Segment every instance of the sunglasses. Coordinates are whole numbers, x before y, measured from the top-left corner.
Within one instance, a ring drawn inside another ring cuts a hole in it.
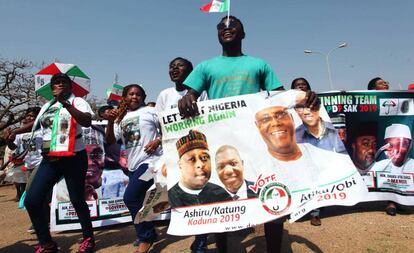
[[[222,22],[217,25],[217,29],[218,31],[222,30],[226,28],[232,29],[237,27],[238,26],[238,22],[233,20],[230,20],[228,27],[227,28],[226,22],[227,24],[227,18],[226,20]]]

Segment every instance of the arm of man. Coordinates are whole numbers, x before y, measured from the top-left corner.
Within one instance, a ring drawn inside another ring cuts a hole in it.
[[[206,74],[207,70],[205,68],[203,63],[198,64],[185,80],[183,84],[187,87],[187,91],[186,95],[181,98],[178,103],[178,108],[181,116],[185,118],[191,118],[199,115],[199,111],[197,105],[197,100],[203,91],[207,91],[209,87],[209,83],[206,79]]]
[[[264,88],[267,90],[285,90],[282,84],[274,73],[272,69],[268,64],[264,62],[263,65],[263,69],[262,69],[264,77]],[[308,91],[306,94],[305,101],[305,105],[308,107],[318,109],[320,105],[320,101],[316,93],[312,91]]]
[[[181,116],[183,116],[186,118],[191,118],[199,115],[199,112],[197,104],[197,100],[199,96],[199,93],[193,89],[188,87],[188,91],[186,95],[181,98],[178,102],[178,108]]]

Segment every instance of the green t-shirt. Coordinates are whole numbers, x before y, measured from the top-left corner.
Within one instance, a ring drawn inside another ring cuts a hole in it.
[[[209,99],[214,99],[234,96],[246,94],[256,93],[262,90],[273,90],[282,86],[281,82],[278,79],[269,65],[264,61],[260,59],[245,55],[237,57],[231,57],[219,56],[201,63],[200,62],[183,83],[200,93],[205,90],[207,91]]]

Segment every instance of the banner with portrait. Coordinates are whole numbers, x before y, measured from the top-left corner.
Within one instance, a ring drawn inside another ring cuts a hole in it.
[[[120,161],[113,161],[116,166],[107,167],[105,149],[108,153],[108,147],[104,147],[104,138],[106,122],[94,122],[91,128],[83,128],[82,136],[88,157],[88,167],[85,182],[85,199],[89,207],[92,221],[93,227],[97,227],[128,222],[132,220],[127,208],[123,200],[123,196],[125,189],[128,184],[128,178],[121,167],[126,166],[125,153],[121,147],[109,149],[112,152],[116,152],[119,154],[111,155]],[[61,231],[77,229],[81,229],[76,212],[70,201],[68,192],[65,181],[63,178],[54,186],[51,205],[51,221],[50,225],[51,231]]]
[[[414,152],[412,146],[412,142],[414,122],[414,92],[410,91],[351,91],[349,92],[331,92],[319,94],[321,101],[338,131],[354,163],[364,180],[369,191],[366,201],[381,200],[389,200],[405,205],[414,205]]]
[[[305,92],[291,90],[278,92],[266,92],[206,101],[197,103],[201,115],[191,119],[182,119],[176,108],[159,114],[162,127],[165,165],[167,173],[168,195],[171,208],[171,220],[168,233],[175,235],[189,235],[239,230],[289,215],[292,222],[298,219],[315,208],[332,205],[353,205],[363,199],[367,192],[364,182],[347,154],[337,132],[329,121],[329,117],[324,109],[307,108],[304,103]],[[321,145],[311,140],[310,136],[304,134],[316,131],[315,136],[323,136]],[[316,130],[313,124],[319,122]]]

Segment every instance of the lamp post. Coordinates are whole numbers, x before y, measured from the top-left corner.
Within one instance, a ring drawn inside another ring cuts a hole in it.
[[[331,90],[333,90],[333,84],[331,74],[329,59],[330,54],[337,49],[347,47],[347,43],[345,42],[332,49],[326,54],[321,52],[309,50],[304,50],[305,55],[306,54],[310,54],[314,53],[315,54],[319,54],[325,57],[325,59],[327,67],[328,76]]]

